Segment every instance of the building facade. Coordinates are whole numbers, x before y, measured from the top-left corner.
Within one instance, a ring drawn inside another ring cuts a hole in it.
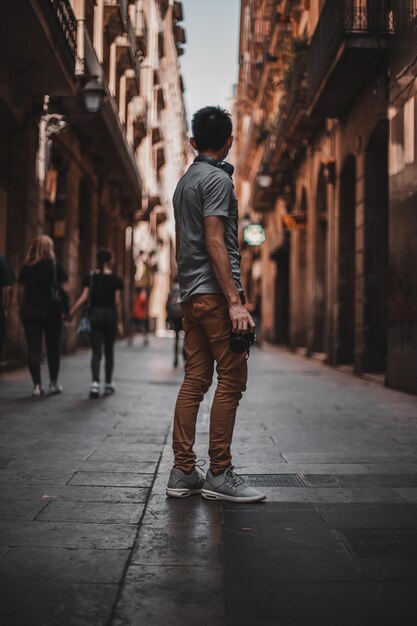
[[[180,72],[179,59],[186,41],[185,32],[182,27],[183,13],[181,2],[160,2],[156,0],[144,0],[142,5],[148,36],[148,44],[141,68],[142,97],[147,114],[146,134],[137,152],[137,160],[144,184],[143,189],[141,218],[135,230],[135,250],[138,261],[138,282],[148,288],[150,293],[149,315],[157,330],[166,329],[166,302],[173,278],[175,231],[172,203],[174,189],[186,166],[185,146],[186,142],[186,120],[183,93],[183,84]]]
[[[399,37],[393,41],[390,48],[389,121],[390,134],[389,149],[389,243],[388,362],[387,378],[390,385],[398,388],[417,392],[417,385],[415,373],[417,366],[417,282],[414,272],[417,262],[417,81],[417,19],[403,19],[404,13],[413,9],[410,18],[415,17],[417,8],[403,1],[398,7],[402,12],[398,20],[402,26]]]
[[[300,0],[295,2],[259,0],[243,0],[241,16],[240,69],[236,105],[238,151],[237,186],[244,218],[260,222],[266,227],[267,241],[260,249],[246,249],[247,287],[262,303],[262,334],[269,339],[361,374],[372,375],[397,388],[417,392],[417,386],[397,371],[396,359],[408,360],[411,350],[416,358],[416,350],[408,345],[408,355],[398,355],[400,329],[395,340],[389,311],[393,274],[393,220],[399,220],[392,205],[392,187],[389,183],[388,160],[392,86],[389,82],[389,69],[401,41],[404,27],[412,30],[416,15],[414,3],[406,2],[395,6],[387,0]],[[412,120],[411,104],[406,104],[404,119]]]
[[[69,275],[68,291],[72,302],[80,294],[82,277],[92,268],[97,248],[110,247],[115,255],[115,271],[125,279],[124,314],[129,317],[135,284],[137,239],[134,232],[140,219],[154,225],[154,239],[169,240],[159,225],[167,221],[166,195],[156,202],[161,189],[166,190],[161,172],[167,160],[172,160],[179,172],[179,136],[172,137],[170,128],[162,135],[161,111],[166,110],[167,125],[176,115],[177,125],[184,132],[182,96],[176,62],[179,51],[181,4],[166,0],[30,0],[25,3],[10,1],[2,2],[0,10],[0,33],[3,49],[0,71],[0,251],[5,254],[17,274],[30,244],[37,234],[46,233],[54,239],[58,258]],[[8,324],[4,361],[21,359],[24,353],[24,342],[15,299]],[[65,351],[75,350],[77,343],[75,323],[65,325],[63,347]],[[97,95],[102,104],[93,113],[86,97]],[[166,169],[168,178],[173,176],[171,166]],[[172,95],[172,82],[178,87]]]

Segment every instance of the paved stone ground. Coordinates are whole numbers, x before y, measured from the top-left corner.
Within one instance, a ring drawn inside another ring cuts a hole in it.
[[[150,348],[117,346],[116,396],[93,401],[87,399],[89,353],[63,359],[64,396],[35,400],[29,397],[30,385],[25,371],[14,372],[0,377],[0,623],[5,626],[180,626],[307,626],[415,626],[417,618],[417,399],[367,382],[282,350],[266,347],[252,352],[250,385],[239,412],[234,447],[236,468],[267,491],[269,501],[255,505],[218,504],[195,497],[182,501],[165,499],[165,481],[172,462],[169,437],[172,408],[181,374],[171,369],[170,340],[153,339]],[[209,406],[209,397],[200,411],[197,449],[206,458]]]

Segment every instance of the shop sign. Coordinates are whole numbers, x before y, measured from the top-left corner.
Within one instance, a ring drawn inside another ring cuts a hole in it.
[[[244,228],[244,241],[249,245],[254,246],[258,246],[264,243],[266,238],[264,228],[259,224],[250,224]]]
[[[55,238],[61,238],[65,237],[65,220],[56,220],[54,223],[54,231],[53,233]]]
[[[297,214],[287,214],[282,217],[283,223],[285,228],[290,231],[300,230],[304,230],[306,228],[307,220],[307,213],[299,213]]]

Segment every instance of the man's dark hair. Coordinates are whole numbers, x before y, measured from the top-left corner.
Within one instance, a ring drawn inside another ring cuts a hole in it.
[[[192,133],[196,143],[198,152],[209,150],[218,151],[225,145],[227,139],[231,136],[233,128],[230,114],[226,110],[219,107],[212,106],[208,106],[197,111],[193,116],[191,125],[192,129]]]

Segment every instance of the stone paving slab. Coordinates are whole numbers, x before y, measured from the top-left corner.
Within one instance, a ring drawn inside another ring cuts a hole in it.
[[[227,562],[225,569],[225,577],[227,581],[251,581],[256,580],[257,584],[275,582],[279,583],[306,582],[357,581],[361,580],[361,569],[355,562],[353,558],[347,558],[345,552],[341,549],[306,549],[280,550],[246,550],[238,552],[232,548],[225,555]]]
[[[138,502],[140,503],[145,501],[149,490],[145,488],[96,487],[84,486],[56,485],[45,484],[37,485],[0,484],[0,500],[17,500],[21,501],[30,500],[41,500],[43,496],[47,496],[70,502]]]
[[[236,624],[248,622],[272,625],[287,626],[306,626],[306,623],[327,626],[338,624],[345,626],[392,626],[394,610],[397,623],[412,626],[417,620],[417,609],[414,600],[417,589],[417,582],[339,582],[287,582],[283,583],[256,581],[244,582],[240,581],[225,585],[226,617],[233,617]]]
[[[374,502],[401,503],[405,501],[405,497],[400,494],[397,489],[379,487],[357,488],[348,488],[334,487],[330,489],[326,487],[310,487],[306,488],[278,487],[266,487],[262,490],[267,494],[269,502]]]
[[[195,567],[191,564],[187,567],[171,567],[133,566],[129,568],[122,594],[117,606],[115,617],[112,622],[112,626],[121,626],[141,624],[148,626],[161,626],[165,624],[199,624],[207,626],[217,626],[223,623],[223,597],[222,572],[220,567],[213,569],[209,567]]]
[[[416,488],[404,487],[398,488],[400,487],[396,488],[396,492],[403,498],[409,502],[417,503],[417,490]]]
[[[137,448],[130,451],[124,451],[109,449],[103,449],[101,448],[89,456],[88,461],[92,462],[99,461],[120,463],[121,459],[125,462],[138,462],[136,461],[151,463],[155,461],[155,454],[151,449]]]
[[[170,524],[166,527],[160,528],[155,524],[144,526],[141,531],[133,553],[131,561],[132,565],[148,566],[153,565],[165,567],[166,566],[201,567],[210,569],[218,567],[219,563],[218,551],[212,548],[220,542],[220,531],[217,527],[217,533],[205,523],[197,524],[193,522],[186,524],[180,522],[176,524]]]
[[[47,505],[49,503],[41,500],[35,501],[17,501],[13,500],[9,501],[5,500],[0,500],[0,520],[20,520],[27,521],[34,520]]]
[[[371,523],[385,523],[390,525],[395,524],[401,527],[407,527],[416,525],[417,515],[417,504],[401,503],[397,504],[375,503],[348,503],[338,504],[328,503],[316,504],[315,507],[325,521],[335,524],[339,527],[345,523],[350,522],[355,523],[357,527],[365,527]]]
[[[138,524],[143,511],[143,503],[138,504],[134,503],[106,502],[73,502],[51,501],[36,518],[40,521],[54,521],[75,522],[109,524]]]
[[[3,545],[14,547],[35,547],[48,546],[52,547],[101,549],[122,549],[132,547],[136,532],[135,525],[116,524],[52,522],[0,521],[0,535]]]
[[[71,480],[75,473],[75,470],[62,470],[50,468],[39,469],[35,469],[19,470],[21,471],[9,469],[0,470],[0,483],[6,484],[19,483],[27,485],[32,484],[40,484],[44,483],[51,484],[58,484],[65,485]]]
[[[37,582],[43,582],[116,584],[121,582],[124,568],[127,557],[127,550],[73,549],[47,547],[21,547],[17,548],[11,548],[0,562],[0,582],[13,580]]]
[[[27,582],[19,579],[18,585],[14,579],[9,581],[2,581],[2,602],[1,613],[3,622],[9,626],[80,626],[105,625],[115,600],[118,589],[117,584],[56,583],[46,582]]]
[[[140,474],[124,472],[108,472],[80,471],[71,477],[67,484],[71,485],[94,486],[105,486],[128,487],[150,487],[153,481],[153,474]]]
[[[354,559],[363,579],[369,581],[416,581],[417,557],[403,558],[389,558],[379,557],[377,558],[362,558]],[[412,611],[412,606],[409,607]]]

